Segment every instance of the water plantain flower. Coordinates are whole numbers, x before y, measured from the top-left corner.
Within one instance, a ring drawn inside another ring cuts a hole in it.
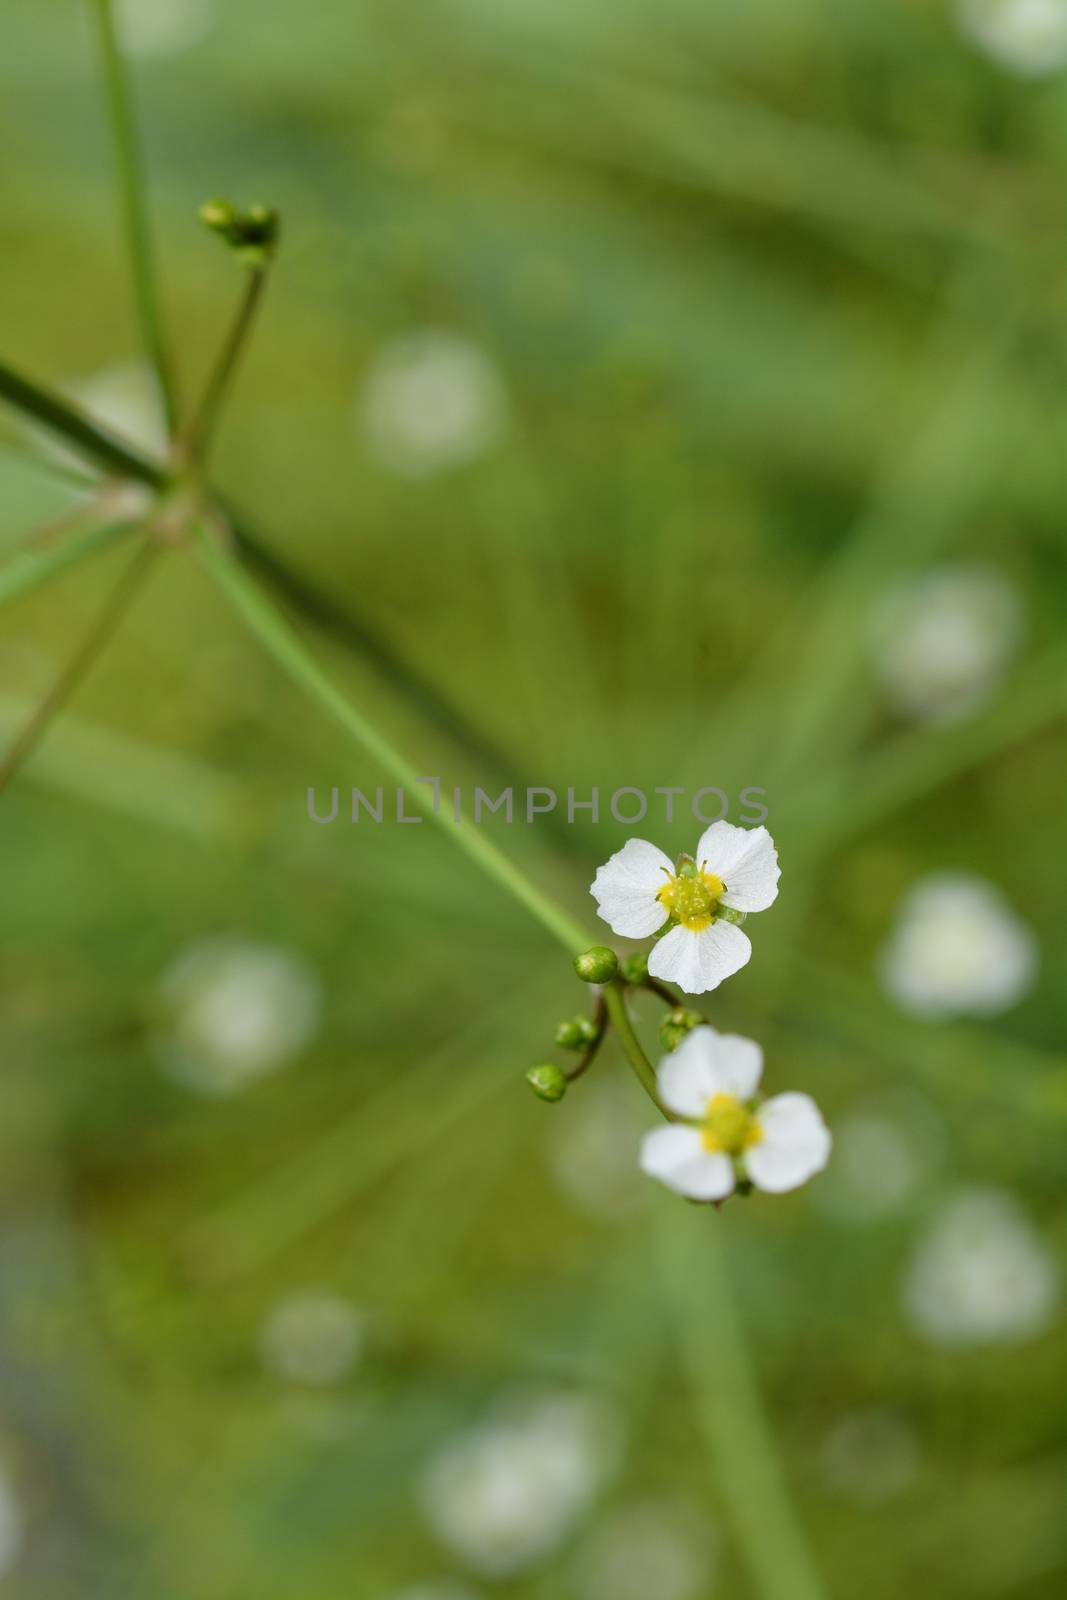
[[[658,1071],[658,1093],[665,1108],[685,1120],[649,1132],[642,1143],[640,1163],[643,1170],[687,1198],[709,1201],[725,1199],[741,1181],[773,1194],[799,1187],[827,1165],[832,1138],[814,1101],[804,1093],[787,1093],[762,1101],[756,1097],[764,1060],[759,1045],[737,1035],[721,1035],[708,1026],[695,1028],[672,1054],[662,1059]]]
[[[653,977],[672,982],[689,994],[707,993],[746,964],[751,954],[751,942],[738,924],[745,914],[767,909],[777,897],[780,872],[775,844],[765,827],[748,830],[719,820],[704,831],[693,858],[683,857],[677,866],[656,846],[639,838],[631,839],[599,869],[591,887],[601,917],[619,935],[636,939],[663,933],[648,958],[648,972]]]

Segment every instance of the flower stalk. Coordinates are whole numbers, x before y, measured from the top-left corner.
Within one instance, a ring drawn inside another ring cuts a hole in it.
[[[130,87],[127,79],[115,23],[113,0],[93,0],[99,41],[104,84],[109,113],[123,222],[143,343],[158,388],[169,435],[173,436],[177,425],[177,411],[169,359],[158,302],[153,251],[142,160],[136,130]]]
[[[130,519],[96,522],[67,536],[63,542],[41,548],[23,550],[8,561],[0,571],[0,607],[31,592],[79,562],[111,545],[133,528],[134,524]]]
[[[457,819],[447,807],[435,808],[433,794],[409,761],[339,689],[317,664],[300,639],[214,530],[198,529],[198,544],[202,563],[233,608],[286,675],[324,711],[373,760],[406,790],[414,806],[429,820],[437,824],[478,867],[528,909],[538,922],[574,957],[590,944],[590,934],[545,894],[487,838],[462,817]]]
[[[0,761],[0,795],[4,792],[34,752],[55,718],[69,702],[108,645],[139,594],[161,546],[156,541],[144,540],[108,594],[90,629],[49,690],[17,733]]]

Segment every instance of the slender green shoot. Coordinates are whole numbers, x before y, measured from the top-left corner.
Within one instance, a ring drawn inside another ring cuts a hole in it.
[[[96,524],[71,535],[60,544],[21,551],[0,569],[0,607],[31,592],[52,578],[86,558],[109,546],[131,530],[135,524],[129,518]]]
[[[98,31],[106,99],[108,105],[123,220],[143,345],[157,384],[170,437],[176,432],[177,415],[169,360],[158,303],[151,232],[148,217],[145,182],[130,89],[117,34],[112,0],[92,0]]]
[[[447,807],[436,802],[430,786],[417,770],[322,671],[295,632],[217,536],[200,529],[198,536],[202,562],[228,601],[287,677],[316,703],[376,763],[398,783],[425,817],[438,825],[478,868],[521,903],[573,957],[593,942],[593,937],[546,895],[487,838],[465,818],[457,819]]]
[[[213,439],[224,399],[232,381],[242,352],[250,334],[266,281],[267,270],[266,266],[250,268],[247,272],[237,312],[207,384],[202,400],[180,442],[179,453],[187,461],[203,464]]]
[[[661,1262],[670,1311],[669,1326],[677,1345],[681,1368],[692,1394],[694,1418],[702,1436],[716,1487],[756,1595],[763,1600],[826,1600],[826,1591],[814,1565],[804,1533],[795,1512],[730,1281],[727,1232],[709,1224],[706,1207],[685,1208],[664,1200],[657,1208],[657,1257]]]
[[[143,542],[107,595],[89,630],[49,690],[17,733],[0,761],[0,795],[11,784],[45,736],[52,723],[71,699],[108,645],[137,596],[161,547],[157,542]]]

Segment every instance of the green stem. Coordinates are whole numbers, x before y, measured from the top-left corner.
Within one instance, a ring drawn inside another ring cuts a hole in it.
[[[591,935],[541,891],[465,818],[457,820],[447,808],[436,808],[429,786],[393,744],[343,695],[310,656],[300,639],[238,562],[215,537],[200,530],[199,543],[204,565],[239,615],[282,670],[378,764],[408,793],[410,798],[427,819],[437,824],[480,869],[523,904],[572,956],[578,954],[592,942]]]
[[[0,762],[0,794],[7,788],[40,743],[52,722],[73,696],[110,641],[137,595],[160,548],[158,544],[147,542],[141,545],[108,594],[89,631],[63,669],[53,685],[15,736]]]
[[[93,526],[70,536],[60,545],[21,552],[0,569],[0,606],[24,595],[64,570],[115,541],[120,536],[130,531],[134,524],[128,519]]]
[[[251,268],[248,272],[236,315],[198,407],[181,442],[180,454],[188,460],[201,463],[205,461],[217,423],[221,405],[234,374],[239,359],[250,332],[266,281],[267,266]]]
[[[695,1419],[702,1433],[716,1486],[755,1590],[765,1600],[826,1600],[826,1593],[795,1511],[739,1313],[729,1271],[729,1236],[705,1207],[684,1208],[662,1207],[657,1254],[663,1265],[666,1289],[675,1314],[670,1318],[682,1368],[693,1394]]]
[[[278,593],[315,625],[376,670],[382,680],[461,747],[469,757],[507,783],[526,786],[526,778],[491,740],[486,736],[429,681],[396,655],[377,631],[327,591],[305,578],[272,549],[270,539],[252,524],[249,514],[220,497],[215,499],[232,528],[237,551]],[[25,416],[38,421],[101,467],[157,488],[167,483],[169,473],[161,464],[141,454],[87,418],[62,399],[0,363],[0,396]],[[573,847],[581,830],[570,827],[557,811],[548,814],[544,821],[558,843]]]
[[[564,1072],[568,1083],[573,1083],[582,1077],[588,1070],[597,1056],[606,1032],[607,1004],[602,993],[597,1001],[593,1019],[597,1029],[596,1037],[586,1048],[573,1068]]]
[[[36,449],[27,441],[5,434],[0,440],[0,451],[45,477],[60,483],[91,492],[99,486],[99,476],[84,467],[54,459]]]
[[[159,487],[167,478],[163,466],[144,457],[84,415],[63,398],[17,373],[0,361],[0,397],[25,416],[32,418],[74,446],[101,468],[129,477],[153,487]]]
[[[624,986],[616,979],[604,987],[603,995],[609,1016],[620,1043],[635,1074],[652,1101],[660,1111],[664,1111],[658,1095],[656,1073],[648,1059],[634,1029],[626,1007]]]
[[[102,66],[111,127],[124,224],[143,343],[158,386],[169,435],[173,437],[176,427],[176,411],[168,357],[157,300],[151,233],[148,220],[143,172],[130,91],[116,33],[112,0],[93,0],[99,35]]]

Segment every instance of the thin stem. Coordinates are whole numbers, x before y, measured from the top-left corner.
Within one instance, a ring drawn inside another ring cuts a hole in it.
[[[91,491],[99,487],[99,476],[86,468],[51,458],[24,441],[5,433],[0,439],[0,450],[9,456],[50,480],[82,490]]]
[[[456,819],[447,809],[436,807],[429,785],[391,742],[338,689],[308,653],[298,636],[218,539],[200,529],[199,545],[204,565],[243,620],[286,675],[340,725],[353,740],[401,786],[424,816],[442,829],[481,870],[519,901],[574,956],[593,942],[591,935],[534,885],[515,865],[466,819]]]
[[[119,185],[121,205],[143,343],[158,386],[169,435],[173,437],[176,427],[176,410],[169,363],[157,299],[152,242],[147,212],[145,183],[130,90],[116,32],[112,0],[92,0],[97,20],[103,72]]]
[[[665,1285],[674,1313],[670,1320],[682,1368],[692,1392],[694,1414],[702,1434],[716,1486],[753,1585],[763,1600],[826,1600],[826,1593],[792,1502],[774,1434],[762,1397],[729,1272],[729,1236],[704,1207],[684,1208],[661,1208],[657,1255],[663,1265]]]
[[[658,1095],[656,1074],[635,1032],[626,1007],[624,986],[617,979],[604,986],[603,995],[608,1014],[621,1045],[635,1074],[657,1109],[666,1114]]]
[[[578,1061],[573,1068],[565,1073],[568,1083],[573,1083],[582,1077],[589,1069],[597,1055],[606,1033],[607,1007],[605,998],[602,993],[597,1001],[593,1019],[597,1029],[596,1036],[586,1048]]]
[[[166,481],[167,474],[161,465],[147,458],[97,424],[56,393],[49,391],[0,362],[0,396],[21,413],[39,422],[74,446],[101,468],[124,475],[157,488]]]
[[[95,500],[82,501],[55,517],[35,526],[25,537],[19,553],[25,553],[56,548],[65,538],[88,526],[98,526],[105,518],[107,508],[105,495],[100,495]]]
[[[73,696],[113,636],[140,589],[160,546],[147,540],[138,549],[107,596],[89,631],[48,692],[16,735],[0,762],[0,794],[6,789],[37,747],[54,719]]]
[[[671,1008],[679,1007],[679,1000],[666,985],[650,977],[645,979],[639,987],[655,995]]]
[[[524,773],[432,683],[396,655],[376,630],[327,591],[305,578],[272,549],[270,539],[256,527],[246,511],[217,496],[216,501],[231,528],[238,553],[284,598],[310,621],[376,670],[383,682],[457,743],[471,759],[493,772],[502,782],[527,787]],[[31,417],[77,448],[97,465],[159,489],[165,485],[170,474],[162,464],[142,455],[55,395],[0,362],[0,396],[25,416]],[[573,850],[581,835],[581,828],[569,826],[560,812],[550,812],[544,819],[556,842]]]
[[[127,518],[93,526],[70,536],[61,544],[21,552],[0,568],[0,607],[24,595],[69,567],[110,544],[131,530],[135,524]]]
[[[181,441],[180,453],[189,461],[205,462],[217,423],[221,406],[250,332],[266,281],[267,266],[249,268],[234,320],[209,379],[200,403]]]

